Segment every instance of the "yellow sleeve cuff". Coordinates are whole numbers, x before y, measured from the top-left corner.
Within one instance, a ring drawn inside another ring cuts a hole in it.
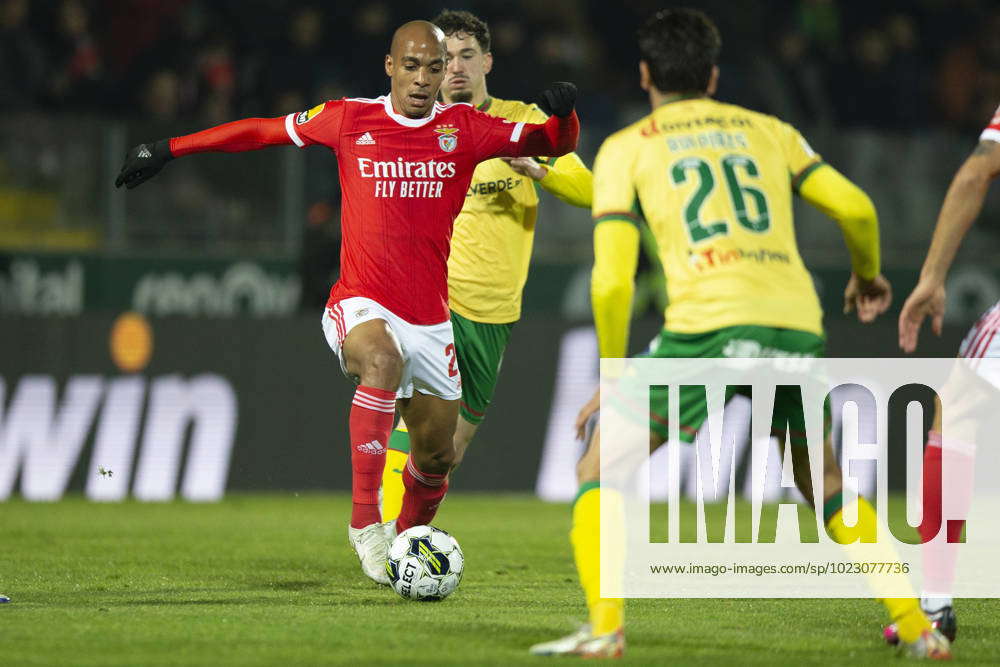
[[[593,177],[591,172],[577,155],[574,153],[542,163],[547,173],[539,182],[544,189],[563,201],[571,205],[583,208],[590,208],[593,200]]]

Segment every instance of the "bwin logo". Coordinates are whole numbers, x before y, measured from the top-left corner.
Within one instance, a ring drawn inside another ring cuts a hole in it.
[[[214,501],[223,497],[237,424],[237,396],[231,384],[220,375],[204,374],[185,379],[177,374],[148,378],[136,374],[110,378],[93,375],[73,375],[67,380],[59,398],[59,383],[52,375],[24,375],[13,387],[8,401],[8,383],[0,376],[0,500],[11,497],[20,472],[20,491],[27,500],[54,501],[62,496],[92,432],[93,450],[86,478],[85,494],[91,500],[116,501],[127,497],[130,481],[133,497],[148,501],[165,501],[175,497],[182,459],[185,465],[180,484],[180,496],[191,501]],[[190,437],[186,459],[182,456],[189,431]],[[101,468],[114,472],[112,476],[98,474]]]

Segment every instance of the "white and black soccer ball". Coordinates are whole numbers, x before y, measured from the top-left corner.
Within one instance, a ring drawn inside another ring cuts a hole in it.
[[[413,526],[399,534],[389,546],[386,568],[392,587],[402,598],[420,601],[432,601],[444,599],[458,587],[464,570],[464,556],[458,543],[449,533],[428,525]]]

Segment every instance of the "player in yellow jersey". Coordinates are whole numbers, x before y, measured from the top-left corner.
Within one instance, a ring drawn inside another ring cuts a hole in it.
[[[541,158],[493,159],[477,166],[464,206],[455,221],[451,245],[448,288],[458,367],[462,378],[462,397],[455,435],[456,465],[460,463],[491,401],[503,355],[512,330],[520,315],[522,292],[527,278],[539,200],[536,184],[571,205],[590,208],[592,193],[592,174],[575,153],[555,159]],[[466,102],[489,114],[515,121],[543,122],[547,117],[536,105],[489,96],[485,79],[493,66],[488,25],[469,12],[445,10],[432,21],[445,32],[448,62],[441,92],[446,103]],[[410,445],[405,425],[401,422],[392,435],[383,478],[382,518],[388,522],[397,516],[403,492],[401,474]]]
[[[592,299],[601,357],[626,356],[634,271],[640,242],[639,225],[644,221],[655,235],[667,280],[668,299],[664,327],[650,349],[651,357],[821,356],[825,350],[819,301],[797,249],[792,218],[793,192],[838,221],[850,251],[853,271],[845,293],[845,312],[856,309],[861,322],[871,322],[889,306],[892,291],[881,275],[877,215],[867,195],[822,160],[794,128],[776,118],[712,100],[719,74],[716,64],[721,42],[716,26],[700,11],[679,9],[658,12],[639,30],[640,84],[649,94],[653,113],[608,138],[599,151],[594,170],[595,264],[592,277]],[[574,635],[532,647],[534,654],[617,658],[624,650],[623,599],[600,598],[600,426],[596,426],[577,469],[580,488],[574,507],[571,535],[576,563],[589,610],[589,623]],[[882,600],[898,625],[907,652],[922,657],[948,657],[948,641],[931,628],[915,597]],[[823,512],[829,533],[842,543],[850,542],[842,516],[841,472],[826,441],[823,498],[812,499],[811,482],[799,488]],[[800,399],[776,397],[775,412],[781,427],[772,432],[783,439],[788,422],[792,448],[805,444]],[[704,400],[681,394],[679,433],[690,443],[706,417]],[[651,397],[651,448],[668,439],[666,393]],[[874,526],[874,509],[862,498],[857,500],[859,525]],[[598,409],[597,396],[580,412],[579,427]],[[796,482],[809,479],[794,465]],[[607,488],[608,507],[618,498]]]

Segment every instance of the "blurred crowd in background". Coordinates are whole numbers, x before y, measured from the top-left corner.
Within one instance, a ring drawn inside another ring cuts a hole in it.
[[[552,80],[571,80],[580,85],[581,155],[589,164],[604,137],[649,111],[637,81],[636,26],[665,3],[646,0],[523,0],[292,2],[285,0],[0,0],[0,213],[0,248],[202,253],[247,253],[307,257],[325,281],[337,261],[339,195],[335,162],[323,152],[286,149],[239,157],[205,156],[166,170],[156,185],[126,195],[109,187],[127,146],[244,117],[284,115],[341,96],[377,96],[389,90],[382,64],[394,28],[408,19],[433,17],[443,8],[470,9],[491,24],[495,62],[487,82],[492,95],[530,100]],[[1000,4],[995,0],[691,0],[685,3],[705,10],[723,33],[719,99],[777,115],[800,128],[822,155],[867,190],[880,209],[886,262],[913,265],[922,255],[948,181],[1000,101]],[[590,261],[590,221],[586,211],[543,201],[535,260],[578,264]],[[809,209],[798,215],[810,231],[800,237],[808,263],[841,267],[846,257],[838,230]],[[994,257],[1000,250],[1000,236],[987,226],[977,226],[965,252]],[[994,192],[982,217],[1000,216],[1000,200]]]
[[[0,0],[0,106],[6,110],[39,108],[215,123],[249,115],[282,115],[340,95],[376,96],[388,88],[380,65],[393,29],[408,18],[431,17],[446,6],[468,8],[490,21],[497,64],[489,83],[499,96],[528,98],[552,79],[581,82],[583,117],[600,124],[614,124],[625,102],[643,101],[635,85],[634,27],[662,3],[633,0],[610,2],[603,0],[476,0],[443,4],[438,0],[291,3],[283,0]],[[1000,98],[1000,5],[992,0],[877,0],[869,3],[828,0],[770,0],[766,2],[696,1],[719,24],[723,37],[721,98],[780,115],[794,123],[812,120],[842,126],[909,129],[942,122],[970,132],[985,123]]]

